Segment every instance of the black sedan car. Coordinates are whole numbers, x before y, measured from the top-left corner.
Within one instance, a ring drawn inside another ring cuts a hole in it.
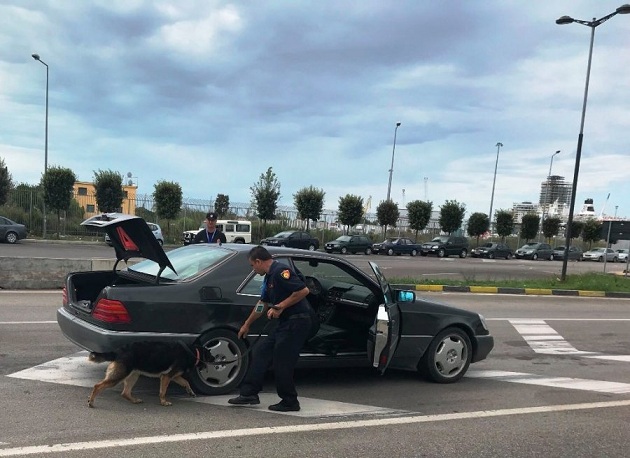
[[[240,384],[249,363],[249,350],[259,336],[264,339],[276,321],[256,320],[247,339],[238,339],[237,332],[259,299],[263,277],[253,272],[248,262],[248,253],[252,246],[243,244],[201,244],[185,246],[165,253],[142,218],[119,214],[114,219],[100,215],[84,221],[83,225],[105,229],[112,240],[118,262],[141,256],[146,260],[119,270],[76,272],[67,275],[63,292],[63,303],[57,312],[57,320],[63,334],[78,346],[96,354],[114,352],[125,344],[137,341],[167,341],[201,345],[210,350],[214,361],[204,369],[196,369],[186,375],[197,392],[209,395],[229,393]],[[372,263],[373,276],[365,273],[339,256],[324,253],[284,248],[269,248],[275,260],[290,266],[303,275],[310,292],[308,299],[319,317],[319,331],[304,345],[299,362],[300,366],[371,366],[382,374],[387,368],[418,371],[434,382],[447,383],[458,381],[466,372],[470,364],[485,359],[495,344],[481,315],[416,297],[413,291],[398,290],[389,285],[376,264]]]
[[[0,241],[3,241],[12,244],[16,243],[18,240],[27,238],[27,230],[25,225],[17,223],[5,217],[0,216]]]
[[[261,245],[305,249],[312,251],[319,249],[319,240],[307,232],[297,231],[283,231],[271,237],[265,238],[260,241]]]
[[[514,255],[513,251],[508,245],[501,243],[488,242],[481,245],[471,250],[471,256],[491,259],[498,258],[512,259]]]
[[[415,243],[414,241],[408,238],[389,238],[381,242],[372,245],[372,252],[376,254],[387,254],[388,256],[405,254],[407,255],[416,256],[420,250],[420,245]]]
[[[569,246],[568,259],[572,260],[583,261],[583,250],[576,246]],[[566,249],[565,246],[559,246],[553,249],[553,253],[554,259],[562,261],[564,257]]]

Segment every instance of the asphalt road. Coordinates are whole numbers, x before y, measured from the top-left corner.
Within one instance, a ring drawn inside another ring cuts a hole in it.
[[[470,281],[481,280],[530,279],[534,278],[561,277],[562,261],[545,261],[489,259],[448,257],[449,258],[372,255],[346,255],[354,263],[364,271],[371,272],[368,262],[375,261],[389,278],[450,278]],[[113,249],[104,243],[65,243],[43,242],[28,239],[14,245],[0,244],[0,256],[56,258],[69,259],[90,259],[94,258],[111,259],[115,257]],[[604,272],[604,263],[569,261],[567,271],[569,275],[587,272]],[[626,264],[619,263],[606,263],[606,272],[622,272]],[[174,246],[166,246],[165,251],[178,248]]]
[[[0,292],[0,396],[3,402],[0,418],[0,456],[125,457],[209,456],[226,457],[284,456],[289,457],[439,457],[628,457],[628,419],[630,415],[630,299],[427,293],[430,298],[483,313],[496,340],[495,348],[486,361],[472,365],[468,375],[455,385],[436,385],[419,379],[416,374],[391,371],[380,377],[369,370],[299,370],[296,377],[304,409],[297,415],[268,412],[266,405],[277,400],[271,378],[267,381],[260,408],[229,407],[222,397],[200,397],[190,401],[176,385],[168,388],[173,407],[159,406],[157,380],[142,378],[134,392],[146,401],[135,406],[122,399],[113,388],[99,397],[93,410],[85,405],[91,386],[103,376],[105,366],[86,363],[84,355],[61,335],[54,320],[61,292]]]

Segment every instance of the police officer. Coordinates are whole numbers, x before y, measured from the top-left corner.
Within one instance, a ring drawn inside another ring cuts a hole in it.
[[[310,306],[305,298],[310,292],[302,279],[289,267],[273,260],[267,249],[261,246],[256,246],[249,251],[249,262],[255,272],[260,275],[265,274],[260,300],[238,332],[239,339],[246,337],[253,322],[266,312],[268,319],[278,319],[279,323],[266,339],[254,347],[252,353],[252,362],[240,387],[240,396],[227,400],[232,405],[252,405],[261,403],[257,394],[262,390],[265,372],[273,361],[277,392],[282,401],[269,406],[269,410],[284,412],[301,410],[293,378],[294,370],[300,351],[311,331],[312,324]]]
[[[226,237],[224,233],[216,227],[217,215],[215,212],[208,212],[204,221],[206,227],[197,233],[194,238],[192,242],[193,244],[202,243],[226,243]]]

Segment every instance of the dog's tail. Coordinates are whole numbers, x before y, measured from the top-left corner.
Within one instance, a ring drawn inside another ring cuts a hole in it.
[[[88,357],[89,361],[97,363],[99,363],[107,361],[114,361],[116,358],[116,354],[113,352],[103,353],[99,353],[91,352]]]

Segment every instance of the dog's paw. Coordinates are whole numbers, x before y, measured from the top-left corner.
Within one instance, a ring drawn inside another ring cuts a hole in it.
[[[89,399],[88,400],[88,406],[89,408],[93,408],[94,407],[93,404],[93,400]]]
[[[164,406],[171,406],[172,404],[171,402],[164,400],[165,401],[161,401],[161,405]]]

